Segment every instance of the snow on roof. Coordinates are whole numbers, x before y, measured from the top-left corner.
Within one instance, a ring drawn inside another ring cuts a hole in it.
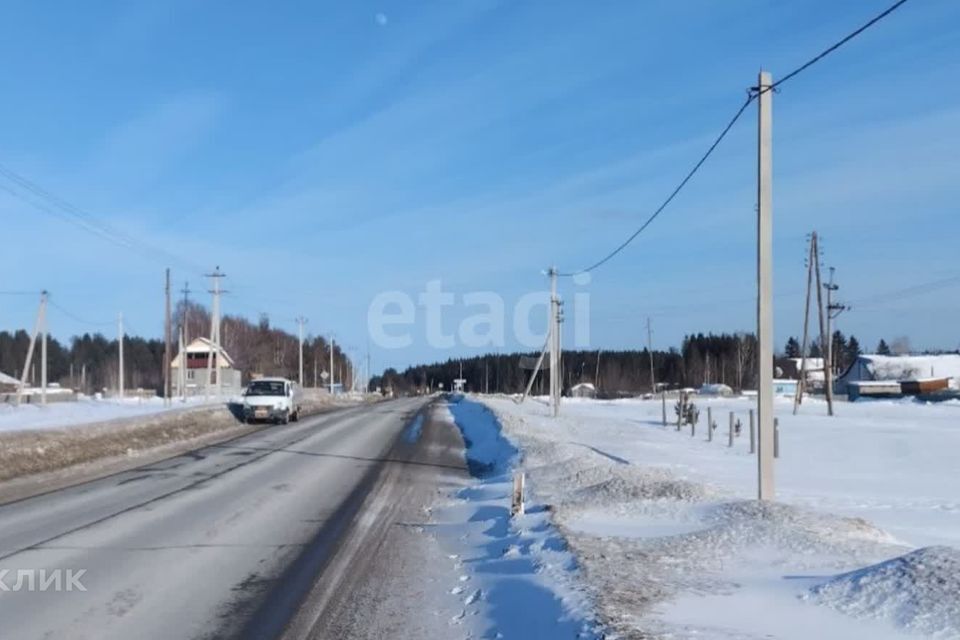
[[[824,359],[822,358],[806,357],[806,368],[809,370],[818,368],[822,369],[824,366]],[[798,370],[801,369],[803,358],[795,357],[797,358],[787,358],[795,364]]]
[[[700,387],[699,392],[700,394],[711,395],[725,395],[733,393],[733,389],[728,385],[719,383],[705,383]]]
[[[0,384],[15,385],[19,386],[20,381],[0,371]]]
[[[203,337],[198,337],[192,341],[185,347],[184,351],[189,354],[192,353],[199,353],[206,354],[214,351],[214,345],[210,339]],[[223,362],[218,362],[219,368],[232,368],[234,365],[233,359],[221,345],[220,352]],[[171,363],[171,367],[180,367],[180,354],[178,353],[173,359]]]
[[[944,354],[942,355],[905,356],[861,355],[850,369],[851,379],[894,380],[917,380],[925,378],[960,378],[960,354]],[[860,368],[864,370],[865,375],[856,375]]]
[[[579,389],[584,389],[595,390],[594,384],[586,382],[582,382],[584,383],[579,383],[575,385],[570,389],[574,390]]]

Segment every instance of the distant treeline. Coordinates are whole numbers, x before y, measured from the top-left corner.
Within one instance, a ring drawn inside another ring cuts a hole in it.
[[[297,379],[299,338],[288,332],[271,326],[267,316],[263,314],[257,324],[239,316],[223,316],[221,327],[223,347],[248,380],[252,374],[274,375]],[[51,336],[48,340],[48,381],[89,394],[106,389],[113,390],[118,387],[119,353],[117,337],[87,333],[70,339],[66,345]],[[164,341],[125,335],[124,342],[124,363],[125,385],[126,389],[141,388],[162,391]],[[210,313],[200,304],[181,302],[177,306],[173,319],[172,355],[177,353],[177,333],[185,320],[188,341],[198,337],[210,337]],[[25,330],[13,332],[0,331],[0,371],[20,379],[31,337]],[[304,359],[305,385],[313,387],[315,371],[317,383],[324,384],[319,373],[330,368],[329,343],[323,337],[308,337],[304,343]],[[353,365],[335,344],[333,356],[337,382],[353,379]],[[35,347],[33,365],[28,373],[28,382],[40,385],[40,344]]]
[[[680,350],[653,351],[653,374],[655,382],[672,386],[699,386],[707,382],[725,383],[735,389],[755,388],[755,368],[756,339],[753,334],[700,334],[685,336]],[[390,368],[370,382],[372,386],[389,387],[399,393],[411,393],[421,390],[443,388],[450,389],[460,374],[461,364],[468,391],[482,392],[521,393],[527,384],[531,371],[521,367],[521,361],[534,362],[540,353],[490,354],[406,368],[402,373]],[[645,350],[594,351],[564,350],[561,364],[563,387],[567,389],[580,382],[593,383],[604,396],[651,391],[650,351]],[[540,374],[534,382],[533,393],[542,393],[546,386],[547,375]]]
[[[719,334],[698,334],[684,337],[680,350],[673,348],[666,351],[653,351],[653,378],[657,384],[666,384],[669,388],[698,387],[707,383],[726,384],[736,391],[756,388],[756,336],[751,333]],[[521,362],[534,362],[540,353],[490,354],[410,367],[402,372],[390,369],[371,380],[371,387],[388,387],[398,393],[412,393],[429,389],[450,389],[462,370],[468,391],[484,392],[521,393],[529,380],[530,370],[521,367]],[[646,349],[607,351],[563,351],[562,382],[565,390],[581,382],[594,384],[600,395],[610,397],[651,391],[650,353]],[[854,335],[846,337],[840,330],[832,333],[832,358],[834,371],[841,373],[863,353],[859,341]],[[883,355],[898,355],[910,353],[910,343],[907,337],[897,337],[889,344],[881,339],[873,352]],[[777,358],[796,358],[801,356],[801,341],[791,336],[775,358],[775,364],[782,365]],[[824,357],[818,338],[809,338],[807,348],[807,357]],[[544,371],[534,380],[533,393],[545,393],[548,377]]]

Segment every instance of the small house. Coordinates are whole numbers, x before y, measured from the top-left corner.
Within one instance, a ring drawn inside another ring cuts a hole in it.
[[[924,355],[920,356],[888,356],[886,355],[860,355],[836,381],[836,392],[845,393],[852,398],[866,396],[882,395],[889,397],[893,393],[891,389],[884,389],[883,385],[865,385],[856,383],[873,382],[895,384],[899,387],[899,394],[916,395],[956,389],[960,380],[960,355],[956,354]]]
[[[571,387],[569,391],[569,396],[576,398],[596,398],[597,394],[595,386],[591,383],[583,382],[584,383],[579,383]]]
[[[773,379],[773,394],[776,396],[795,396],[798,385],[798,380],[784,379]]]
[[[242,373],[235,367],[233,359],[222,347],[218,349],[209,339],[201,337],[194,340],[174,357],[171,363],[171,376],[173,384],[174,395],[202,395],[214,390],[219,386],[224,394],[238,394],[242,387]]]
[[[20,386],[20,381],[15,378],[0,371],[0,393],[16,393]]]
[[[701,386],[698,393],[703,396],[712,396],[729,397],[734,395],[733,389],[728,385],[719,383],[706,383]]]

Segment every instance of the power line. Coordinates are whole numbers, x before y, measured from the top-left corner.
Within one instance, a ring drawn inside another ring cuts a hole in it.
[[[876,16],[802,65],[787,74],[777,81],[772,84],[767,90],[775,90],[780,86],[838,49],[892,13],[908,1],[906,0],[898,0],[898,1]]]
[[[603,258],[590,266],[577,272],[563,273],[558,273],[559,276],[568,277],[582,273],[587,273],[603,265],[622,251],[659,216],[662,212],[679,193],[707,160],[754,99],[754,95],[750,95],[700,159],[660,206],[654,211],[640,227],[623,242]]]
[[[52,296],[50,296],[47,301],[49,305],[57,309],[66,316],[79,323],[92,326],[102,326],[113,325],[115,321],[101,322],[96,322],[88,320],[78,316],[75,314],[52,300]]]
[[[70,223],[106,241],[121,247],[135,251],[148,253],[165,263],[173,262],[197,272],[203,272],[202,268],[162,248],[154,246],[117,229],[100,220],[91,213],[55,194],[0,163],[0,175],[20,189],[27,191],[40,201],[31,198],[16,189],[6,185],[0,184],[1,189],[36,208]]]
[[[624,241],[604,257],[586,268],[574,272],[558,273],[559,276],[567,277],[590,272],[603,265],[622,251],[654,221],[687,184],[703,165],[736,123],[750,104],[762,93],[776,89],[829,55],[892,13],[909,0],[900,0],[861,26],[767,87],[761,90],[757,87],[751,88],[746,100],[703,155],[658,208]]]

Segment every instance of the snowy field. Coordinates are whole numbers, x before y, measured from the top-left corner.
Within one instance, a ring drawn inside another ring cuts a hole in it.
[[[923,405],[906,401],[838,403],[836,417],[828,419],[824,403],[809,400],[794,417],[790,401],[777,401],[782,455],[776,465],[777,503],[756,503],[756,458],[750,455],[747,428],[728,448],[727,429],[730,410],[746,425],[750,399],[695,399],[701,413],[696,433],[662,425],[660,401],[565,400],[560,419],[549,418],[547,405],[535,399],[519,406],[506,397],[482,399],[499,418],[505,436],[517,449],[531,489],[531,503],[550,510],[576,561],[552,583],[569,617],[583,621],[589,616],[588,600],[617,637],[712,638],[960,638],[960,404]],[[707,438],[707,406],[718,426],[711,443]],[[576,573],[583,597],[575,597],[568,581]],[[525,525],[520,519],[507,528],[521,537]],[[668,419],[675,423],[672,406],[668,405]]]
[[[134,398],[118,399],[97,399],[90,397],[83,397],[74,402],[51,402],[45,406],[38,404],[23,404],[18,407],[13,404],[5,403],[0,404],[0,432],[52,429],[141,416],[220,403],[206,401],[203,397],[189,398],[186,403],[176,400],[167,407],[162,398],[156,397],[145,399]]]

